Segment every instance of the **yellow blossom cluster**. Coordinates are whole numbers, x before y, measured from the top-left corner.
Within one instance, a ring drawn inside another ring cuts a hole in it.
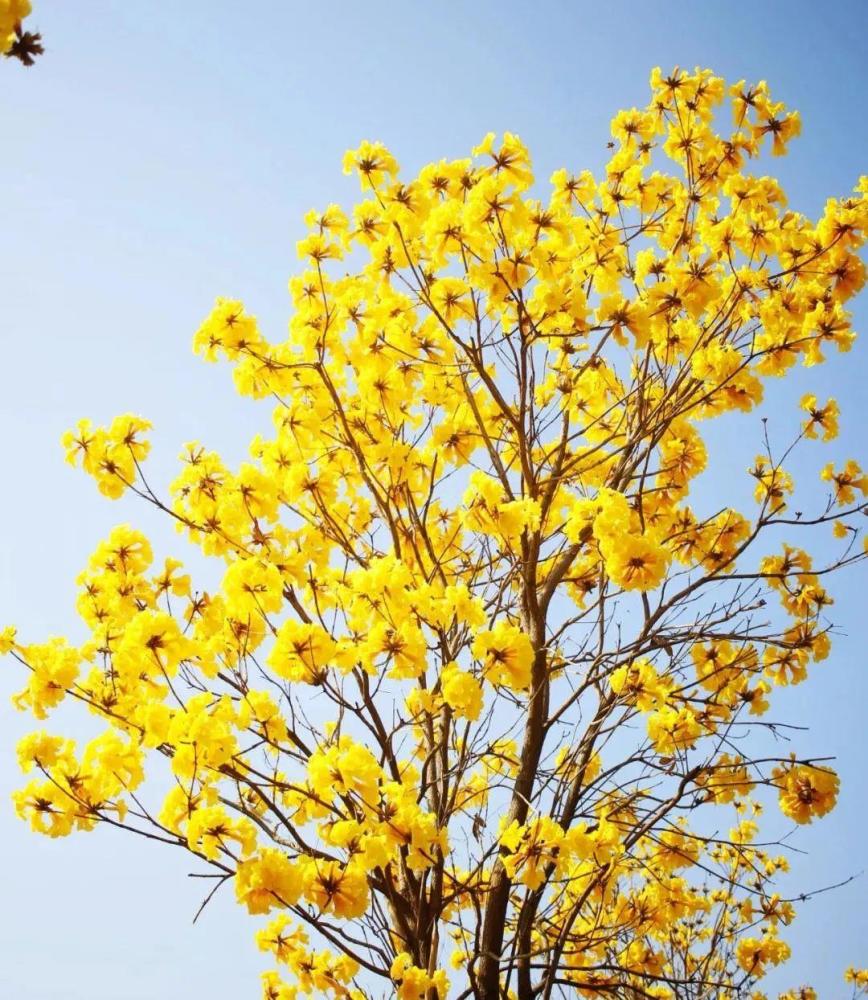
[[[0,0],[0,53],[7,54],[12,47],[17,37],[16,33],[22,22],[31,12],[31,5],[30,0]]]
[[[844,977],[845,982],[853,986],[854,995],[861,995],[868,992],[868,969],[861,969],[851,966],[846,971]]]

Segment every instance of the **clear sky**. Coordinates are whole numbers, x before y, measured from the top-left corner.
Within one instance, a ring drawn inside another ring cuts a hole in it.
[[[605,161],[609,119],[619,108],[645,104],[650,68],[705,65],[729,80],[767,78],[775,97],[802,111],[804,134],[776,169],[794,208],[816,216],[828,195],[845,195],[865,170],[866,10],[865,2],[637,3],[618,2],[256,3],[219,1],[35,0],[34,27],[44,33],[46,54],[31,70],[11,62],[0,63],[0,345],[3,349],[0,400],[0,624],[17,623],[24,642],[59,633],[84,638],[74,614],[75,576],[100,538],[127,519],[151,533],[160,555],[184,550],[167,526],[139,504],[102,500],[88,479],[64,466],[58,437],[82,415],[103,421],[120,412],[140,412],[156,424],[150,470],[157,484],[169,481],[181,443],[198,437],[236,463],[254,432],[268,427],[268,408],[235,398],[227,368],[206,366],[191,355],[191,336],[217,294],[242,297],[272,340],[281,337],[290,310],[286,290],[306,209],[356,197],[356,184],[341,175],[341,154],[363,138],[382,139],[409,172],[432,159],[466,155],[488,130],[517,132],[531,148],[540,179],[560,166],[597,169]],[[54,842],[32,836],[13,816],[8,793],[18,784],[13,743],[29,724],[8,706],[21,677],[13,660],[0,661],[0,846],[4,860],[0,908],[0,997],[21,1000],[243,1000],[260,996],[252,923],[225,893],[191,928],[202,885],[184,877],[192,865],[169,850],[103,831]],[[863,571],[837,581],[835,619],[844,626],[829,661],[815,668],[813,681],[787,694],[777,715],[810,727],[799,746],[838,756],[843,785],[839,808],[825,821],[798,832],[790,889],[814,889],[868,868],[866,753],[866,579]],[[868,960],[868,875],[809,902],[787,935],[796,953],[785,974],[769,979],[771,988],[814,982],[825,998],[843,997],[842,967]],[[835,392],[843,406],[843,434],[828,458],[858,457],[866,424],[865,344],[796,382],[792,391]],[[744,471],[722,436],[716,457],[721,484]],[[855,308],[863,329],[868,308]]]

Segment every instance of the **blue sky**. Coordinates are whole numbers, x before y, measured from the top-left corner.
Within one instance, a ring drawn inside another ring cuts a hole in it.
[[[794,208],[816,216],[827,196],[846,194],[867,167],[864,123],[866,7],[861,3],[526,3],[258,3],[248,15],[237,1],[191,0],[181,3],[36,0],[32,24],[45,35],[46,55],[30,70],[10,62],[0,64],[2,155],[0,159],[0,342],[3,364],[0,422],[4,487],[0,492],[0,624],[16,622],[25,641],[59,633],[83,637],[73,612],[74,580],[96,543],[115,524],[130,520],[151,533],[161,554],[183,549],[167,526],[138,504],[103,501],[88,480],[64,466],[58,437],[82,415],[103,421],[120,412],[140,412],[155,422],[152,478],[166,484],[182,442],[199,438],[235,463],[253,434],[268,426],[268,409],[236,399],[227,368],[206,366],[190,354],[191,335],[218,293],[242,298],[272,339],[281,337],[290,310],[285,282],[296,267],[294,247],[307,209],[356,197],[355,182],[341,176],[341,154],[364,138],[384,140],[408,172],[433,159],[465,155],[489,130],[518,132],[531,148],[540,179],[560,166],[597,169],[605,161],[609,119],[619,108],[645,104],[651,67],[707,65],[729,80],[767,78],[775,97],[802,111],[804,135],[775,167]],[[225,895],[191,928],[201,892],[182,857],[102,832],[57,842],[34,838],[13,817],[7,794],[16,784],[14,741],[28,726],[7,704],[20,679],[12,660],[0,662],[0,839],[6,861],[0,908],[0,995],[23,1000],[130,1000],[259,997],[252,924]],[[866,704],[864,578],[852,573],[833,587],[843,631],[831,657],[805,686],[787,694],[780,716],[810,727],[810,749],[837,755],[844,786],[839,807],[824,823],[799,832],[791,886],[811,890],[868,868],[864,708]],[[865,876],[806,905],[789,934],[796,957],[770,987],[812,981],[826,998],[845,995],[840,970],[868,959],[868,895]],[[844,413],[842,437],[829,457],[858,456],[865,419],[865,344],[796,381],[792,391],[836,392]],[[720,486],[745,467],[730,456],[734,431],[719,437]],[[857,305],[857,330],[868,310]]]

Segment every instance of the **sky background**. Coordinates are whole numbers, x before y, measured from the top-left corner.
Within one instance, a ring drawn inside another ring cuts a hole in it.
[[[816,217],[828,195],[847,195],[865,168],[865,3],[490,3],[384,4],[259,2],[245,17],[243,3],[214,0],[176,2],[36,0],[30,30],[42,30],[47,51],[35,67],[0,63],[0,347],[3,353],[0,398],[0,624],[17,623],[23,642],[63,633],[80,642],[83,628],[74,616],[75,577],[111,526],[129,520],[152,535],[158,556],[187,551],[166,524],[140,503],[104,501],[91,481],[63,464],[59,435],[83,415],[102,422],[121,412],[138,412],[155,422],[149,472],[160,487],[172,478],[181,444],[198,438],[235,464],[254,433],[268,429],[270,408],[235,397],[228,367],[206,365],[191,355],[191,336],[218,294],[242,298],[270,339],[281,339],[290,310],[285,282],[297,267],[295,247],[307,209],[357,197],[357,182],[341,175],[341,154],[364,138],[386,141],[408,174],[434,158],[465,156],[487,131],[516,131],[529,146],[542,181],[557,167],[598,169],[605,160],[609,120],[619,108],[647,104],[650,68],[705,65],[730,81],[767,78],[774,96],[802,112],[804,134],[774,167],[795,209]],[[252,939],[255,925],[225,892],[191,928],[202,885],[185,877],[192,864],[169,850],[104,831],[55,842],[33,836],[13,815],[8,793],[19,784],[13,744],[32,724],[9,707],[9,695],[24,682],[18,665],[0,660],[0,848],[5,861],[0,899],[0,996],[24,1000],[175,1000],[197,995],[215,1000],[257,999],[260,962]],[[835,620],[843,625],[830,659],[778,704],[777,716],[807,726],[799,749],[836,755],[843,785],[839,806],[824,822],[798,831],[790,890],[815,889],[868,869],[865,712],[866,577],[857,571],[835,581]],[[811,981],[826,999],[844,996],[843,967],[868,961],[868,875],[809,902],[786,935],[795,953],[785,972],[769,977],[769,991]],[[856,455],[864,438],[866,345],[858,343],[853,353],[797,377],[768,406],[789,408],[803,391],[835,392],[843,408],[843,433],[832,450],[815,449],[807,464]],[[738,450],[746,423],[714,430],[713,472],[703,478],[707,497],[751,491]],[[75,731],[80,722],[62,713],[54,728]],[[858,330],[868,310],[856,307]]]

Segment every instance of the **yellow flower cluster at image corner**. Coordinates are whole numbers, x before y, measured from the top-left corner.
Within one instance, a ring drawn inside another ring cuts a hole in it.
[[[16,39],[16,31],[24,20],[31,12],[31,5],[30,0],[0,0],[0,53],[5,54],[11,49]]]

